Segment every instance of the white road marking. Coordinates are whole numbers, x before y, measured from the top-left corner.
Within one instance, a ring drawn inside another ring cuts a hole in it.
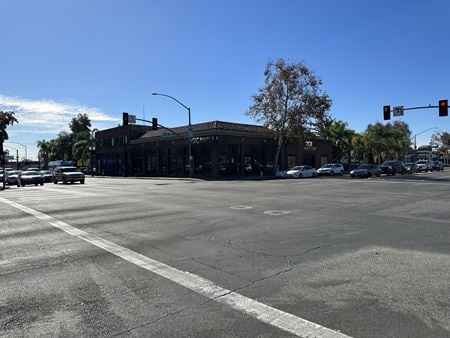
[[[349,337],[349,336],[296,316],[282,311],[221,287],[213,282],[188,272],[180,270],[145,256],[134,251],[113,243],[104,239],[86,232],[38,211],[4,198],[0,197],[0,201],[31,215],[73,236],[77,237],[138,266],[185,287],[215,301],[228,306],[243,313],[253,317],[262,322],[278,328],[282,330],[301,337]]]
[[[283,215],[290,214],[290,211],[278,210],[267,210],[262,213],[274,216],[278,216]]]
[[[254,208],[252,206],[244,205],[236,205],[228,207],[231,209],[240,210],[246,210]]]

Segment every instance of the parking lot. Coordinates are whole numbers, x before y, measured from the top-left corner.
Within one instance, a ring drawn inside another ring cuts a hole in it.
[[[275,337],[297,335],[373,337],[450,337],[450,198],[450,171],[441,172],[388,176],[360,179],[343,176],[296,179],[207,181],[202,180],[87,177],[86,184],[46,184],[41,187],[12,188],[0,192],[1,225],[0,270],[0,336],[58,335],[63,336],[254,336]]]

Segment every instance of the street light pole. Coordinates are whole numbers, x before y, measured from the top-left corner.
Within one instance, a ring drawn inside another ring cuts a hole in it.
[[[414,153],[415,159],[417,162],[417,146],[416,139],[417,141],[417,136],[422,134],[428,131],[436,129],[437,130],[441,130],[440,128],[436,127],[432,127],[415,134],[414,137]]]
[[[193,177],[193,167],[192,146],[192,134],[191,113],[191,109],[182,103],[177,99],[169,95],[161,93],[157,93],[155,92],[151,94],[153,95],[160,96],[164,96],[169,98],[173,100],[179,104],[183,107],[188,111],[188,146],[189,166],[189,177]]]
[[[25,151],[25,160],[27,160],[27,146],[23,144],[16,142],[8,141],[5,143],[11,143],[19,145],[23,147],[24,147]]]

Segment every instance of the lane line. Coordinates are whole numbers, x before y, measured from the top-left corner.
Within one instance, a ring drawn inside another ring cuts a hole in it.
[[[92,244],[121,258],[138,266],[198,293],[210,299],[230,307],[236,310],[253,317],[262,322],[278,328],[286,332],[302,337],[308,337],[341,338],[349,336],[296,316],[282,311],[221,287],[213,282],[209,280],[188,272],[177,269],[161,262],[157,261],[131,250],[79,229],[53,217],[7,199],[0,197],[0,201],[35,217],[69,234]]]

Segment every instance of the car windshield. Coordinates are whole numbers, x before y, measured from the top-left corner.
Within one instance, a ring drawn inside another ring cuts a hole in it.
[[[405,163],[405,166],[412,166],[415,164],[411,163],[407,162],[409,163]]]
[[[26,171],[22,173],[22,176],[33,176],[40,175],[40,173],[36,171]]]
[[[10,175],[17,175],[21,172],[19,171],[9,171],[8,174],[8,175],[12,176]]]
[[[64,172],[79,172],[79,169],[74,167],[67,167],[65,168],[61,168],[61,171]]]
[[[396,164],[396,162],[394,161],[387,161],[383,163],[383,165],[392,166]]]
[[[361,165],[356,169],[371,169],[371,165]]]
[[[50,171],[41,171],[41,174],[48,175],[50,174],[51,176],[52,172]]]
[[[321,168],[332,168],[333,165],[331,164],[326,164]]]

